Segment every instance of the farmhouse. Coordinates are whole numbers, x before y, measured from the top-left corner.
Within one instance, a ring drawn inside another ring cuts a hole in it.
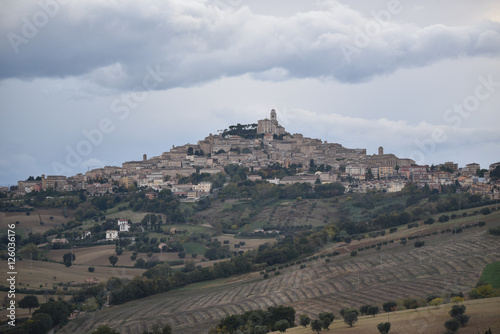
[[[62,245],[67,244],[68,244],[68,240],[65,238],[55,238],[51,241],[53,245],[56,244]]]
[[[118,238],[118,231],[114,230],[107,230],[106,233],[106,239],[107,241],[112,240],[114,240]]]
[[[89,284],[99,284],[99,279],[94,277],[89,277],[84,280],[84,283]]]
[[[120,233],[121,232],[128,232],[130,229],[130,224],[129,224],[127,219],[118,219],[118,224]]]

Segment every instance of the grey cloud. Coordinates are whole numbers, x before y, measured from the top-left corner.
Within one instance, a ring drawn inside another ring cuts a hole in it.
[[[71,76],[81,77],[104,87],[127,90],[140,89],[148,67],[161,69],[161,82],[155,89],[167,89],[175,87],[188,87],[226,77],[236,76],[248,73],[261,80],[282,80],[288,78],[324,78],[347,82],[367,81],[375,76],[393,72],[401,68],[423,66],[440,60],[462,56],[499,56],[500,24],[496,22],[484,22],[475,26],[453,27],[437,25],[422,28],[390,20],[363,48],[356,44],[356,29],[363,31],[369,22],[376,22],[373,17],[364,16],[341,4],[323,3],[321,7],[284,18],[253,13],[249,6],[217,8],[206,1],[150,0],[141,2],[127,1],[116,4],[96,1],[72,2],[60,6],[60,11],[39,28],[37,35],[16,46],[20,52],[15,52],[8,38],[3,38],[0,44],[0,78],[66,77]],[[13,37],[12,32],[22,37],[23,23],[20,16],[19,21],[11,20],[0,25],[0,35]],[[354,46],[357,50],[348,62],[341,45]],[[25,17],[33,22],[33,15],[42,9],[34,4]]]

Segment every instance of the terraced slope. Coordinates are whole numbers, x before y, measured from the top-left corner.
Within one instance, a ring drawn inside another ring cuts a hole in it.
[[[107,324],[123,333],[138,334],[156,324],[170,323],[176,333],[204,333],[221,318],[231,314],[282,304],[294,306],[298,314],[306,313],[312,316],[324,311],[338,312],[342,307],[358,307],[364,304],[380,304],[384,301],[409,297],[424,297],[432,293],[441,294],[459,291],[467,292],[474,286],[486,264],[500,260],[500,238],[489,235],[485,227],[469,229],[459,235],[443,234],[425,238],[425,247],[415,249],[411,241],[405,246],[395,243],[378,250],[372,249],[361,252],[355,257],[342,255],[328,263],[321,259],[307,263],[307,268],[300,270],[297,265],[283,271],[281,275],[265,280],[255,273],[248,276],[248,281],[202,289],[185,289],[154,296],[84,316],[70,322],[60,333],[88,333],[101,324]]]

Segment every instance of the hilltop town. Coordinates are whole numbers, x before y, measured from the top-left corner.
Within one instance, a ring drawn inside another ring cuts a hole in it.
[[[116,192],[120,188],[150,188],[148,196],[152,198],[156,196],[158,191],[167,188],[185,200],[196,200],[210,193],[213,183],[206,181],[196,183],[179,181],[194,174],[225,174],[224,167],[234,164],[248,168],[247,178],[251,180],[265,180],[274,184],[342,182],[348,191],[365,192],[371,190],[387,192],[399,192],[410,181],[421,187],[428,187],[432,190],[442,191],[442,187],[457,185],[468,188],[471,193],[485,195],[495,198],[499,197],[498,177],[500,173],[500,163],[491,164],[488,169],[481,169],[480,164],[472,163],[460,168],[457,163],[449,162],[431,166],[425,165],[419,166],[411,159],[398,157],[393,154],[385,153],[383,147],[379,147],[378,154],[368,155],[365,148],[346,148],[339,144],[306,137],[301,134],[290,134],[278,121],[277,112],[273,109],[268,117],[253,124],[241,125],[233,125],[215,135],[211,134],[196,144],[187,144],[180,146],[173,146],[170,150],[152,158],[148,158],[146,153],[141,160],[124,162],[121,167],[115,166],[108,166],[97,168],[72,176],[53,175],[34,177],[18,181],[17,187],[2,188],[3,192],[10,192],[16,196],[22,196],[28,193],[51,189],[60,192],[67,192],[85,190],[90,196],[100,196]],[[262,171],[271,165],[289,171],[271,177]]]
[[[321,312],[339,312],[346,307],[392,304],[407,308],[408,299],[417,308],[432,305],[432,301],[451,302],[454,294],[472,299],[498,296],[496,282],[484,281],[489,290],[480,295],[473,288],[487,265],[499,266],[499,215],[500,163],[491,164],[487,170],[473,162],[461,168],[453,162],[421,167],[412,160],[385,153],[382,146],[374,156],[359,148],[349,148],[287,132],[279,123],[276,111],[272,110],[269,117],[252,124],[236,124],[192,144],[175,146],[160,156],[125,162],[120,166],[99,167],[74,176],[52,175],[31,176],[2,193],[0,216],[2,240],[16,240],[18,259],[13,262],[5,242],[0,257],[19,272],[17,292],[32,295],[34,300],[45,298],[33,315],[21,299],[17,305],[18,314],[25,316],[23,327],[61,326],[60,333],[94,333],[102,325],[126,333],[151,333],[152,326],[171,328],[177,333],[215,333],[228,318],[239,317],[241,312],[260,311],[285,305],[298,314],[314,317]],[[472,314],[471,327],[482,322],[479,311]],[[409,320],[405,318],[393,327],[407,329]],[[39,313],[52,319],[52,325],[43,325]],[[275,320],[263,332],[275,329]],[[433,319],[433,327],[446,320]],[[297,321],[293,315],[288,322],[291,326]],[[187,286],[209,281],[194,288]]]

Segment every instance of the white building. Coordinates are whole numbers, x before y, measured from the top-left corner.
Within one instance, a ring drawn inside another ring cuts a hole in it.
[[[118,224],[120,232],[128,232],[130,229],[130,224],[129,224],[127,219],[118,219]]]
[[[352,176],[355,175],[366,174],[367,170],[367,166],[366,165],[358,164],[353,164],[355,165],[350,165],[346,166],[346,168],[345,172],[350,175]]]
[[[193,189],[197,191],[199,191],[205,193],[210,193],[211,187],[212,187],[212,183],[208,181],[203,181],[198,184],[193,186]]]
[[[114,230],[107,230],[106,233],[106,240],[108,241],[118,239],[118,231]]]

